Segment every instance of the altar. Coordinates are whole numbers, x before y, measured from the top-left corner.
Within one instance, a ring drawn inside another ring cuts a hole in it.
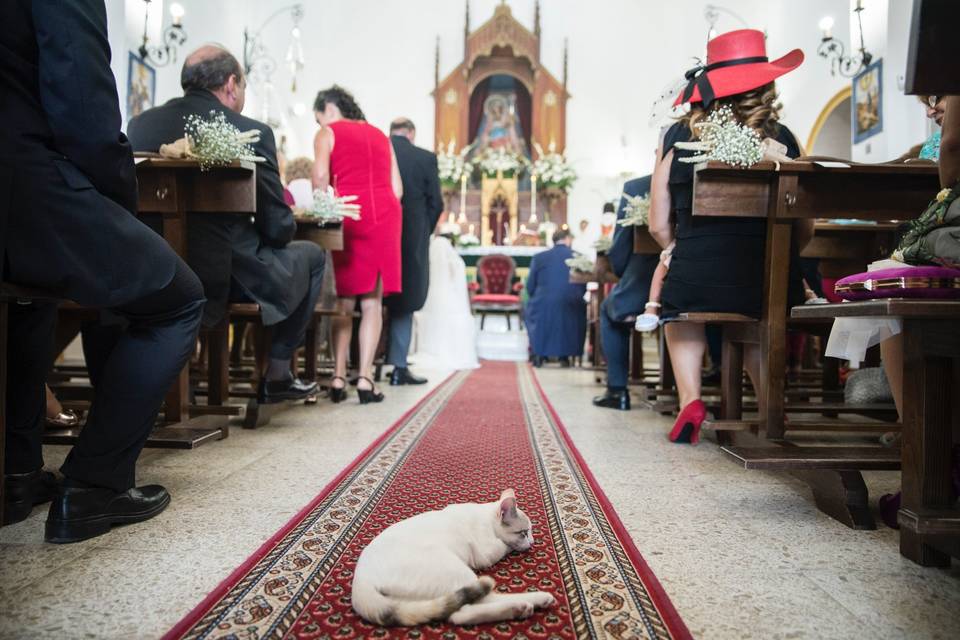
[[[559,226],[567,221],[567,191],[574,177],[565,182],[548,168],[564,161],[566,102],[568,98],[566,50],[561,81],[541,65],[540,2],[536,3],[532,31],[519,22],[505,3],[498,5],[493,17],[471,32],[468,3],[464,32],[464,59],[448,74],[441,79],[438,47],[435,72],[435,139],[445,200],[445,215],[454,214],[458,223],[484,246],[513,244],[526,232],[527,241],[544,220]]]

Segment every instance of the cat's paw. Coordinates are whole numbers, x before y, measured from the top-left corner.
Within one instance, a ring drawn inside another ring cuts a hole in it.
[[[514,619],[525,619],[531,616],[534,611],[534,605],[530,602],[520,602],[515,604],[511,605],[512,617]]]
[[[556,602],[554,597],[550,593],[544,592],[533,592],[527,595],[530,595],[528,601],[537,609],[547,608],[553,606]]]

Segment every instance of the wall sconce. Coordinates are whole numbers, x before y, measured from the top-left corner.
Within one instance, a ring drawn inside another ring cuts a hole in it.
[[[834,76],[839,72],[841,76],[851,78],[857,75],[871,63],[873,56],[865,48],[861,14],[864,9],[862,0],[858,0],[854,13],[857,17],[860,40],[860,46],[857,52],[849,56],[845,55],[845,47],[843,42],[833,36],[834,19],[830,16],[826,16],[821,19],[818,25],[822,33],[822,39],[817,51],[819,56],[829,61],[831,75]]]
[[[172,22],[163,32],[163,47],[149,45],[148,28],[149,7],[152,0],[143,0],[145,4],[144,29],[141,44],[138,51],[142,60],[151,62],[156,66],[163,66],[176,61],[177,53],[177,47],[182,46],[187,40],[187,35],[182,25],[183,17],[185,13],[184,7],[180,4],[175,2],[171,4],[169,9]]]

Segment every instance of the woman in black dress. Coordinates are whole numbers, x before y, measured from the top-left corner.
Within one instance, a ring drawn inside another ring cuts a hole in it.
[[[742,30],[721,35],[709,41],[707,67],[687,76],[693,78],[676,103],[690,102],[690,111],[665,133],[653,175],[650,232],[664,248],[674,239],[676,243],[662,293],[662,317],[667,321],[684,312],[725,312],[760,317],[762,307],[766,220],[749,218],[693,217],[692,212],[694,165],[678,161],[695,153],[675,148],[677,143],[693,140],[697,124],[718,108],[729,107],[738,121],[786,147],[788,157],[800,156],[800,148],[793,134],[779,122],[779,105],[774,79],[799,66],[804,56],[798,49],[773,63],[767,61],[762,31]],[[666,338],[677,383],[682,410],[670,435],[671,441],[697,443],[706,412],[701,399],[701,366],[706,344],[704,324],[676,321],[665,324]],[[791,259],[790,304],[803,304],[802,278]],[[745,366],[755,384],[760,362],[758,348],[745,349]],[[801,242],[812,234],[812,221],[797,231]]]

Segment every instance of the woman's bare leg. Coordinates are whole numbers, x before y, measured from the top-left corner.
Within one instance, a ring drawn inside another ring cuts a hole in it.
[[[359,367],[359,377],[373,380],[372,372],[375,355],[380,338],[382,326],[382,281],[378,275],[376,287],[371,293],[360,295],[361,316],[359,331],[360,360]],[[361,379],[358,383],[358,389],[371,389],[371,383]]]
[[[63,410],[62,406],[57,398],[53,393],[48,385],[45,385],[46,393],[46,418],[56,418]]]
[[[691,402],[701,397],[701,373],[703,358],[706,348],[706,338],[703,324],[688,322],[668,322],[665,327],[666,337],[675,377],[679,393],[680,409],[684,408]]]
[[[356,297],[341,297],[337,299],[338,310],[343,315],[332,319],[332,335],[335,361],[334,376],[345,378],[352,334],[353,319],[352,314],[356,304]],[[343,388],[344,384],[343,380],[335,380],[330,384],[336,388]]]

